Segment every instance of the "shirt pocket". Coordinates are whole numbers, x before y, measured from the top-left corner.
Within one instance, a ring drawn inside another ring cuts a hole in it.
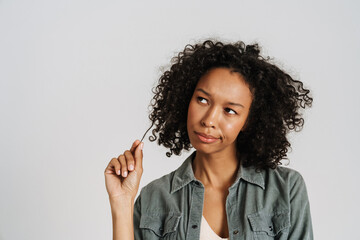
[[[141,215],[139,228],[142,231],[143,239],[150,239],[148,240],[157,239],[176,239],[176,234],[181,217],[180,213],[169,212],[167,213],[149,213]]]
[[[254,239],[259,240],[276,239],[280,240],[283,239],[287,239],[288,232],[290,227],[290,215],[288,210],[268,212],[261,210],[262,211],[248,215],[248,218],[254,235]]]

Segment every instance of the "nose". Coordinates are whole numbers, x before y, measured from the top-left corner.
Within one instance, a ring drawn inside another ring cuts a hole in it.
[[[218,111],[219,111],[216,107],[212,107],[208,109],[205,114],[201,121],[201,125],[205,127],[216,128],[218,123],[219,114]]]

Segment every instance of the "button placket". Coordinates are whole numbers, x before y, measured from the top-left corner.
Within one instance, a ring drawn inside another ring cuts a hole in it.
[[[187,230],[186,239],[192,240],[195,239],[199,239],[200,235],[200,229],[199,225],[201,221],[203,206],[204,193],[204,189],[199,181],[194,181],[192,187],[192,193],[190,209],[189,216],[189,221]]]
[[[226,200],[226,212],[228,221],[229,235],[229,239],[232,240],[236,240],[241,239],[242,235],[240,229],[239,228],[239,224],[238,224],[240,221],[236,202],[236,196],[234,193],[234,189],[229,189],[229,193]]]

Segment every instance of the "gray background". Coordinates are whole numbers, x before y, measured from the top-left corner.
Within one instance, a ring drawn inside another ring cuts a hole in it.
[[[0,239],[38,239],[111,239],[112,231],[110,211],[103,172],[110,159],[126,150],[136,138],[140,138],[149,125],[147,117],[151,91],[161,73],[163,66],[168,66],[171,58],[186,45],[208,37],[231,41],[242,40],[248,43],[259,42],[265,55],[269,55],[284,69],[303,81],[313,92],[314,106],[305,113],[306,122],[302,132],[290,135],[293,150],[289,155],[291,167],[301,172],[307,182],[316,239],[353,239],[358,236],[359,196],[359,129],[360,111],[358,71],[360,67],[359,1],[267,1],[146,1],[74,0],[70,1],[20,0],[0,0]],[[144,148],[144,173],[141,186],[175,169],[189,153],[169,159],[165,155],[166,149],[146,140]]]

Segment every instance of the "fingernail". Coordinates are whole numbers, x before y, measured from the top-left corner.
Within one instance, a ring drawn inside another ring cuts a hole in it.
[[[120,175],[120,170],[119,171],[118,169],[117,174]]]
[[[133,165],[129,165],[129,170],[134,170],[134,166]]]
[[[125,171],[124,173],[123,171],[123,176],[126,177],[127,175],[127,171]]]
[[[143,149],[144,143],[141,143],[140,148],[142,151]]]

